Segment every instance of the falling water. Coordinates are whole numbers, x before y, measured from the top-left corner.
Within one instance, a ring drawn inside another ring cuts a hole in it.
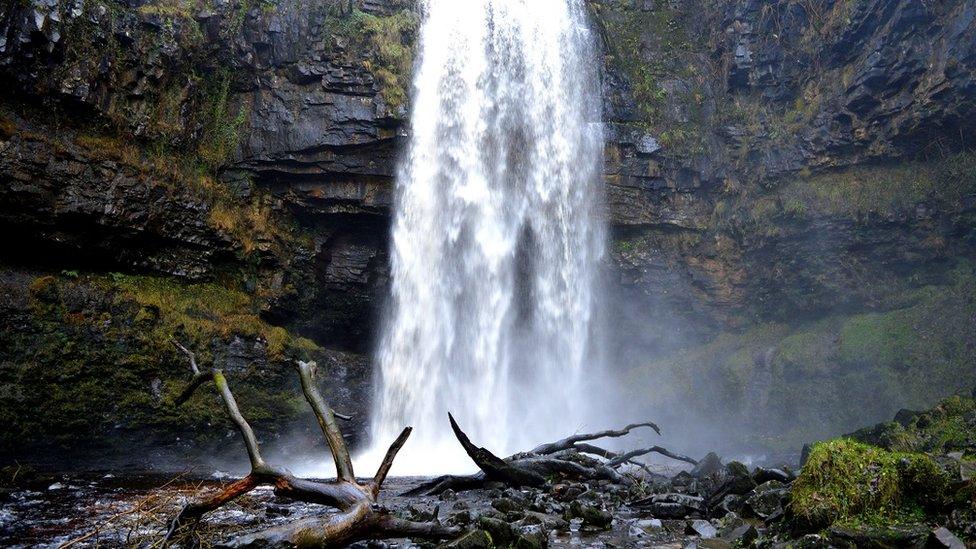
[[[387,445],[406,424],[416,429],[396,464],[399,474],[418,474],[468,469],[472,466],[451,433],[446,415],[451,410],[474,441],[503,454],[579,428],[585,422],[587,399],[581,396],[597,364],[593,347],[595,285],[605,232],[597,218],[599,169],[603,142],[595,52],[582,0],[429,0],[424,3],[418,67],[415,75],[410,145],[399,172],[392,239],[392,295],[376,357],[379,369],[372,430],[374,453]]]

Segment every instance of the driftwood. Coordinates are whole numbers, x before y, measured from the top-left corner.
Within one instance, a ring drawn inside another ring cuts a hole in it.
[[[174,340],[173,344],[188,358],[193,376],[185,389],[176,400],[178,404],[187,401],[200,386],[213,381],[229,416],[241,435],[250,461],[251,471],[247,476],[226,486],[218,493],[186,505],[172,522],[163,546],[192,542],[194,526],[205,515],[262,485],[273,486],[275,495],[283,498],[325,505],[338,509],[339,513],[318,518],[302,520],[241,537],[229,542],[229,546],[266,546],[287,545],[307,547],[342,547],[359,540],[400,538],[445,539],[454,538],[463,533],[459,528],[444,526],[435,520],[431,522],[416,522],[398,518],[377,503],[380,490],[397,454],[411,433],[411,428],[407,426],[392,444],[373,478],[362,483],[355,477],[351,457],[338,426],[335,413],[326,403],[315,384],[316,366],[314,362],[296,362],[305,399],[312,408],[335,462],[337,479],[325,482],[296,478],[286,471],[269,465],[262,457],[256,436],[240,411],[223,373],[220,369],[200,370],[193,352]]]
[[[618,453],[590,444],[593,440],[623,437],[639,427],[648,427],[660,435],[660,430],[656,424],[649,422],[631,424],[621,429],[576,435],[551,443],[543,444],[527,452],[517,453],[503,460],[485,448],[476,446],[462,430],[452,415],[448,414],[452,429],[464,450],[481,471],[477,474],[464,476],[448,475],[436,478],[407,492],[403,495],[436,495],[448,490],[461,491],[481,488],[488,482],[500,482],[514,487],[546,485],[548,478],[555,477],[579,480],[607,480],[621,484],[630,484],[633,480],[617,471],[621,465],[630,464],[647,469],[644,464],[634,461],[635,458],[652,453],[656,453],[695,465],[697,461],[690,457],[675,453],[659,446],[622,453]]]

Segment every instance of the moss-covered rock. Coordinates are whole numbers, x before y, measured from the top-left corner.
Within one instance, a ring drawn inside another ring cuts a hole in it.
[[[858,440],[894,451],[909,452],[922,452],[943,454],[959,452],[965,457],[976,457],[976,398],[961,395],[957,395],[942,400],[933,408],[922,412],[900,411],[892,422],[880,423],[872,427],[861,429],[847,436]]]
[[[791,487],[788,509],[801,529],[816,530],[839,522],[868,523],[918,522],[924,520],[925,514],[939,511],[951,501],[949,475],[930,457],[923,454],[892,452],[847,439],[839,439],[815,445],[800,475]]]
[[[410,1],[394,1],[389,13],[370,13],[354,7],[348,15],[335,10],[325,25],[335,34],[341,48],[345,47],[355,56],[366,56],[364,64],[379,84],[379,89],[388,109],[395,112],[405,106],[413,67],[414,49],[420,18]]]

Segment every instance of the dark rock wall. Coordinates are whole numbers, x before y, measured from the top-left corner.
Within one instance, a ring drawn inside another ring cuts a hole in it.
[[[924,3],[907,0],[589,0],[605,49],[606,209],[613,236],[606,264],[612,362],[635,386],[668,384],[696,422],[712,422],[718,416],[749,419],[749,432],[780,435],[791,427],[752,419],[789,412],[835,432],[850,418],[803,413],[823,405],[821,393],[796,396],[799,408],[787,411],[777,392],[797,378],[782,371],[782,340],[804,332],[809,324],[859,314],[890,315],[907,307],[913,291],[956,296],[962,259],[976,252],[973,128],[976,110],[976,3],[966,0]],[[62,284],[96,286],[105,299],[157,303],[112,281],[112,273],[163,278],[200,292],[209,283],[248,296],[247,311],[259,319],[241,338],[219,307],[220,330],[208,324],[191,335],[203,348],[270,339],[274,328],[287,332],[286,351],[259,363],[280,371],[293,353],[332,353],[342,407],[361,414],[368,385],[367,362],[388,280],[388,225],[397,155],[405,140],[409,73],[418,17],[407,0],[200,3],[188,0],[15,0],[0,9],[0,229],[18,236],[0,251],[0,263],[21,288],[50,273]],[[2,356],[9,398],[30,383],[16,373],[39,365],[26,346]],[[928,400],[973,380],[939,375],[937,387],[899,387],[889,398]],[[153,333],[196,322],[197,312],[177,309],[152,327]],[[673,379],[685,356],[698,356],[697,382],[682,385]],[[5,309],[6,329],[19,334],[32,308]],[[965,367],[965,346],[932,370]],[[729,351],[716,336],[750,358],[736,362],[711,356]],[[893,376],[890,367],[859,363],[848,368]],[[828,386],[843,376],[829,375],[802,382]],[[632,400],[655,407],[650,390]],[[141,419],[129,422],[134,430],[152,424]],[[66,338],[85,342],[77,329]]]
[[[743,446],[789,444],[855,427],[865,417],[883,419],[905,404],[930,405],[940,396],[975,384],[971,339],[961,334],[974,328],[971,303],[972,273],[976,180],[972,138],[976,105],[976,3],[965,1],[930,3],[889,1],[655,1],[590,3],[607,45],[606,111],[612,130],[607,156],[609,216],[615,230],[610,263],[613,344],[636,402],[705,440],[725,439],[731,431]],[[884,358],[893,347],[899,359]]]

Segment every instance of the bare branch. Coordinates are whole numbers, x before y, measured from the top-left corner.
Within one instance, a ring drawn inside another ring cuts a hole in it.
[[[311,406],[333,455],[337,472],[337,478],[355,483],[355,477],[351,457],[332,410],[326,403],[315,385],[314,378],[316,366],[314,362],[298,361],[298,368],[305,397]]]
[[[398,453],[406,442],[412,431],[412,427],[406,427],[391,445],[381,463],[374,477],[372,484],[374,493],[374,497],[378,495],[380,489],[387,476]]]
[[[258,477],[252,474],[229,485],[216,494],[200,501],[188,504],[182,509],[180,513],[172,522],[164,540],[164,546],[176,536],[186,527],[195,523],[205,514],[216,509],[256,488],[260,483]]]
[[[209,372],[196,373],[191,380],[176,399],[174,401],[174,405],[179,406],[183,404],[191,398],[198,388],[207,382],[213,380],[213,371],[207,371]]]
[[[584,443],[573,444],[572,449],[582,453],[594,455],[608,459],[615,458],[618,454],[600,447]]]
[[[459,536],[462,532],[459,528],[443,526],[437,521],[422,523],[398,519],[376,504],[380,489],[389,472],[395,458],[413,430],[408,426],[392,444],[372,481],[361,485],[355,478],[349,453],[336,422],[336,415],[322,397],[315,384],[315,362],[297,362],[304,396],[312,408],[336,462],[337,480],[330,482],[320,482],[297,478],[281,470],[270,467],[262,459],[258,442],[250,426],[243,416],[222,372],[216,369],[201,373],[192,352],[174,340],[173,344],[190,359],[193,378],[177,402],[183,402],[208,380],[213,380],[229,418],[235,423],[244,440],[253,471],[248,476],[228,486],[215,495],[185,506],[175,519],[162,543],[165,547],[205,515],[260,485],[273,485],[275,496],[336,507],[341,513],[292,522],[231,541],[231,545],[343,547],[360,540],[412,537],[430,539],[442,539]]]
[[[190,364],[191,370],[195,377],[200,375],[200,371],[197,364],[195,354],[176,340],[175,338],[171,338],[172,344],[180,351],[188,357]]]
[[[403,496],[434,495],[438,495],[450,489],[458,492],[468,490],[476,489],[482,487],[486,480],[484,472],[482,472],[472,475],[444,475],[423,483],[401,494]]]
[[[615,467],[627,462],[630,462],[633,458],[651,453],[657,453],[673,459],[686,462],[697,466],[698,461],[690,457],[674,453],[660,446],[655,446],[645,449],[636,450],[619,455],[608,462],[608,466]]]
[[[243,437],[251,465],[252,473],[260,473],[267,472],[267,466],[261,456],[258,441],[252,429],[240,412],[239,408],[223,374],[220,370],[213,370],[213,376],[214,382],[223,401],[228,415],[235,424],[238,430]]]
[[[628,425],[622,429],[616,430],[607,430],[589,434],[581,434],[568,437],[559,441],[538,446],[527,453],[536,454],[551,454],[562,450],[571,449],[573,445],[579,442],[589,441],[604,438],[618,438],[627,435],[634,429],[641,427],[648,427],[652,429],[660,436],[660,428],[654,422],[642,422]]]
[[[504,482],[516,486],[540,486],[545,484],[545,478],[537,473],[511,466],[508,462],[499,458],[485,448],[476,447],[458,425],[453,416],[449,413],[449,418],[453,431],[468,455],[485,474],[488,479]]]

